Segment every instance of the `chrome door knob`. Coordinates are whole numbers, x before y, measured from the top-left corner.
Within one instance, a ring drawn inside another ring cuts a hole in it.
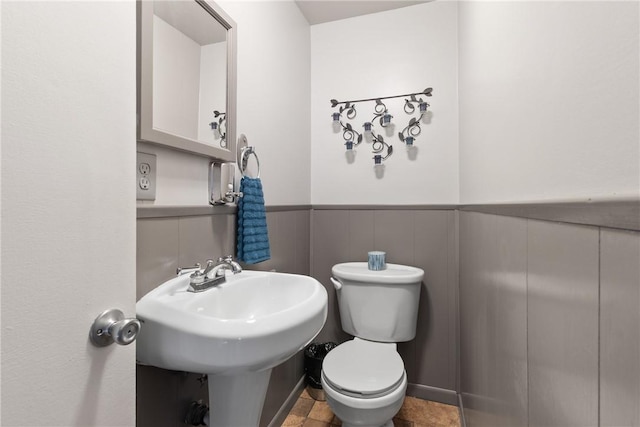
[[[96,318],[91,328],[90,335],[91,342],[98,347],[102,347],[107,346],[115,342],[120,345],[127,345],[133,342],[136,338],[140,330],[141,324],[139,320],[135,318],[125,318],[123,312],[117,309],[111,309],[104,312]]]
[[[109,333],[113,339],[116,344],[123,345],[127,345],[134,341],[136,338],[140,329],[140,323],[137,319],[133,318],[129,318],[118,321],[112,324],[109,329]]]

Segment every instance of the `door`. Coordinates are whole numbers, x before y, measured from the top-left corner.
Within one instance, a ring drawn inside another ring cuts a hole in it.
[[[89,329],[95,317],[108,308],[118,308],[133,317],[135,306],[135,92],[135,2],[5,2],[0,3],[2,40],[1,253],[1,426],[135,426],[135,345],[97,348],[88,341]]]

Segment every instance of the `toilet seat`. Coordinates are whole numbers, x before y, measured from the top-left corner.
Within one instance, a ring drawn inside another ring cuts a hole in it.
[[[322,372],[327,385],[339,392],[349,396],[368,399],[384,396],[396,390],[403,382],[405,376],[403,360],[397,352],[395,343],[382,343],[363,340],[355,337],[353,340],[345,342],[329,352],[323,362]]]

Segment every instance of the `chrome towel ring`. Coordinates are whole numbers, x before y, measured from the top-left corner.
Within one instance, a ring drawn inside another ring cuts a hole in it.
[[[255,178],[260,178],[260,164],[259,159],[255,150],[253,146],[248,146],[246,137],[243,135],[240,136],[240,142],[246,144],[241,149],[239,155],[239,165],[240,171],[243,177],[249,177],[246,172],[246,170],[250,156],[253,155],[255,158],[257,166],[257,175]]]

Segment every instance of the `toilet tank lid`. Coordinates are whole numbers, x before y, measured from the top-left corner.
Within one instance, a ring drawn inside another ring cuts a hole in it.
[[[386,264],[386,270],[375,271],[368,269],[368,263],[364,262],[350,262],[337,264],[332,267],[332,275],[338,279],[357,281],[369,283],[404,284],[419,282],[424,278],[424,272],[422,269],[410,266],[395,264]]]

